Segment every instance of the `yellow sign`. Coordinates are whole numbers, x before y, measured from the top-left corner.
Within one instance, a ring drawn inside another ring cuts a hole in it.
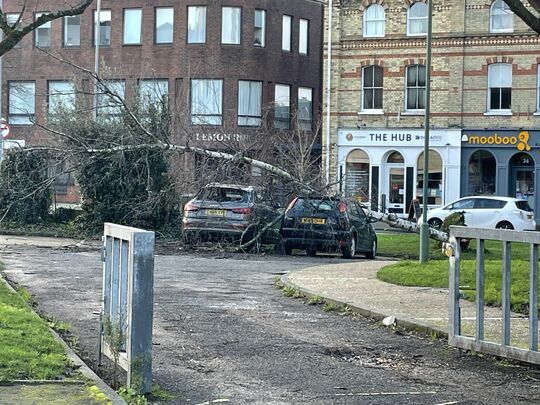
[[[493,145],[515,145],[519,151],[529,151],[533,148],[529,145],[529,140],[530,136],[528,131],[521,131],[517,137],[513,136],[503,136],[496,134],[488,136],[484,136],[472,135],[468,137],[468,144]]]

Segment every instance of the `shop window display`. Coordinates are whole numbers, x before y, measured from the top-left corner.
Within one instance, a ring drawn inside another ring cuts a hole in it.
[[[479,150],[472,155],[469,162],[469,174],[468,179],[469,191],[468,195],[494,195],[496,191],[496,162],[494,157],[489,151]]]
[[[428,183],[427,185],[428,189],[428,199],[427,203],[430,205],[442,205],[443,203],[442,186],[443,168],[441,156],[435,150],[429,150]],[[419,157],[417,163],[417,198],[421,204],[423,201],[424,170],[424,153],[422,152]]]
[[[365,151],[358,149],[351,151],[347,157],[346,167],[345,190],[347,195],[355,198],[359,201],[365,202],[369,200],[369,176],[370,164],[369,157]]]

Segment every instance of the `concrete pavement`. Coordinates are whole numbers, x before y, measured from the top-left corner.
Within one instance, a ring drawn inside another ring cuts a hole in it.
[[[442,336],[448,336],[449,311],[448,306],[448,290],[426,287],[409,287],[394,285],[377,280],[376,274],[379,269],[395,262],[382,260],[376,261],[352,261],[348,263],[326,265],[289,272],[281,278],[283,283],[294,287],[310,296],[319,296],[334,302],[348,305],[360,314],[378,319],[382,319],[392,315],[396,317],[396,324],[406,327]],[[485,339],[499,343],[502,335],[502,313],[501,308],[485,307]],[[526,348],[528,344],[528,318],[520,314],[512,313],[511,325],[511,345]],[[460,302],[462,318],[462,334],[474,337],[476,315],[475,303],[462,300]]]

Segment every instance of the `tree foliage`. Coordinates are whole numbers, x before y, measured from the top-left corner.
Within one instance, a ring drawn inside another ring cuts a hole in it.
[[[20,151],[16,150],[6,154],[0,167],[0,220],[13,221],[24,224],[34,224],[40,222],[48,216],[48,212],[51,201],[51,192],[50,188],[52,181],[48,176],[48,158],[45,153],[37,151]]]
[[[95,121],[89,114],[65,110],[57,113],[50,121],[55,128],[61,128],[69,137],[62,139],[61,145],[63,150],[73,152],[69,156],[78,183],[80,187],[83,214],[78,219],[86,230],[93,233],[101,231],[104,222],[109,222],[150,229],[161,229],[177,223],[179,213],[177,207],[178,201],[173,182],[169,175],[169,160],[164,150],[131,149],[95,155],[82,151],[79,146],[84,145],[88,149],[106,149],[112,146],[137,145],[148,142],[148,132],[153,139],[163,141],[168,140],[170,129],[169,113],[165,101],[143,112],[136,106],[129,115],[121,109],[117,116],[105,108]],[[140,127],[134,123],[134,119],[144,122],[146,131],[141,131]]]

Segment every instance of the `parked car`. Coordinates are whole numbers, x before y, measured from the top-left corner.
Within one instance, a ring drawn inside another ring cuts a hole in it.
[[[352,258],[358,253],[364,253],[367,258],[373,259],[376,255],[377,245],[377,237],[370,223],[375,221],[367,217],[362,207],[356,202],[343,200],[339,198],[317,197],[297,197],[290,204],[285,212],[280,231],[284,251],[287,255],[291,254],[293,249],[299,249],[306,250],[307,254],[313,256],[320,250],[340,250],[345,258]]]
[[[261,188],[231,184],[212,183],[207,185],[192,199],[185,204],[183,211],[182,229],[184,240],[188,243],[193,243],[202,238],[210,240],[221,239],[233,241],[240,241],[241,245],[253,239],[265,226],[278,218],[279,214],[277,206]],[[258,249],[262,243],[277,243],[279,239],[278,231],[279,225],[270,229],[252,243],[250,247]]]
[[[536,230],[536,225],[533,212],[526,200],[508,197],[490,196],[473,196],[459,199],[441,208],[434,209],[427,211],[427,221],[430,226],[435,228],[439,228],[446,217],[454,212],[464,212],[465,220],[465,225],[473,227],[523,230]]]

